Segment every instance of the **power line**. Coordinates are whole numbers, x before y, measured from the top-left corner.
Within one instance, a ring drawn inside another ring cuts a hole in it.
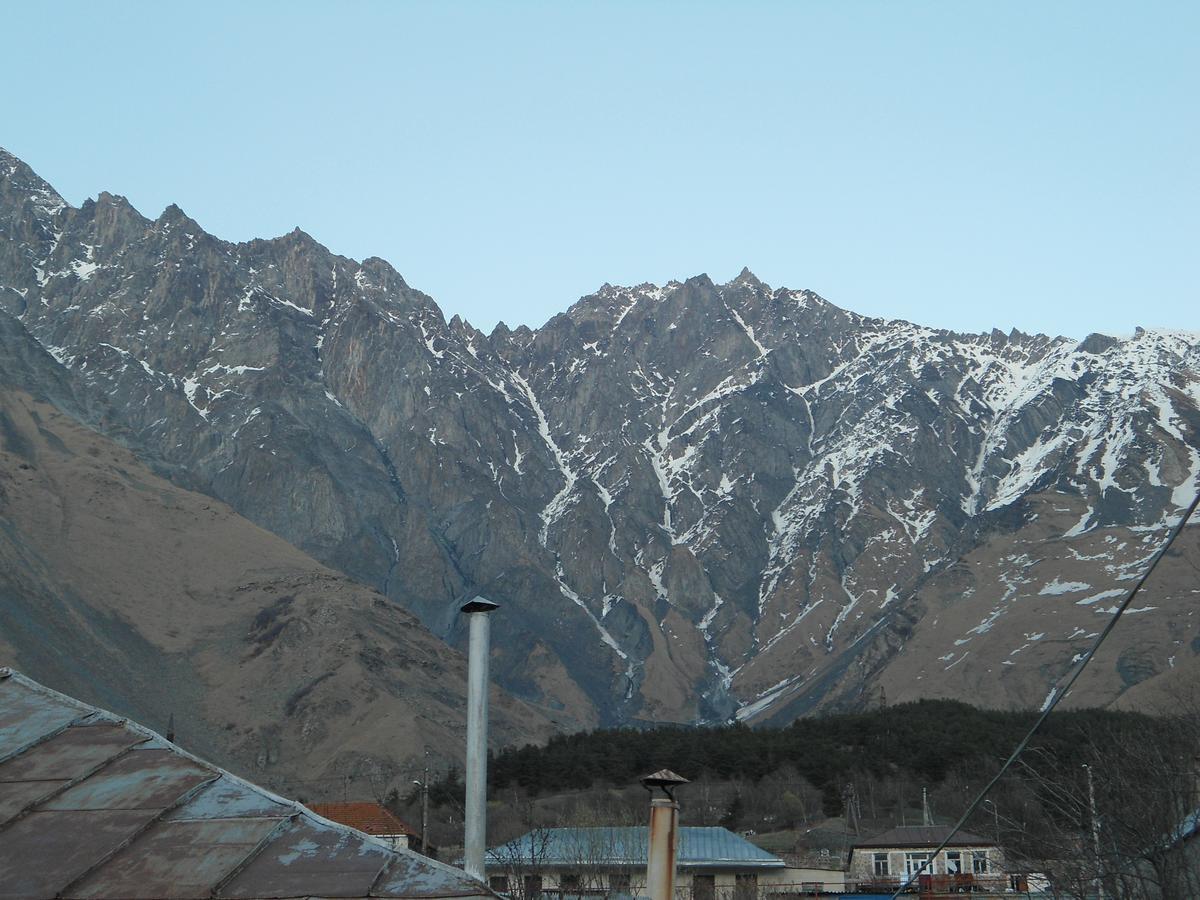
[[[1091,647],[1069,675],[1061,690],[1055,685],[1049,703],[1045,705],[1040,715],[993,778],[987,783],[955,824],[943,841],[909,878],[907,882],[901,884],[891,896],[895,900],[909,883],[932,865],[936,859],[983,801],[991,790],[1017,759],[1063,697],[1067,694],[1157,566],[1186,525],[1200,504],[1200,493],[1199,492],[1169,534],[1167,540],[1151,560],[1150,564],[1097,637]]]

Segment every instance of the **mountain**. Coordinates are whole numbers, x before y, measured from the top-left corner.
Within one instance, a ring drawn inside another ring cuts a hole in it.
[[[512,693],[555,713],[569,727],[638,720],[783,720],[814,709],[919,695],[954,696],[1001,706],[1040,704],[1197,487],[1200,468],[1200,341],[1195,334],[1139,330],[1133,337],[960,334],[846,312],[810,291],[768,287],[747,270],[725,285],[703,275],[661,286],[603,287],[538,329],[498,327],[489,335],[442,311],[382,260],[337,257],[303,232],[237,244],[216,240],[174,206],[152,221],[110,193],[73,208],[17,158],[0,154],[0,305],[68,371],[106,401],[90,422],[179,486],[211,496],[330,567],[372,586],[453,643],[455,602],[477,591],[505,604],[495,621],[494,675]],[[1106,703],[1190,660],[1196,530],[1189,528],[1151,603],[1111,638],[1119,659],[1093,668],[1079,684],[1078,697]]]
[[[351,775],[355,792],[372,792],[406,775],[396,769],[430,749],[441,767],[461,758],[465,744],[466,661],[383,596],[316,561],[207,496],[183,490],[155,475],[128,451],[77,421],[98,403],[9,316],[0,317],[0,662],[166,731],[173,720],[181,744],[292,794],[309,797],[342,796]],[[492,702],[493,742],[498,745],[545,737],[559,729],[545,714],[496,690]]]

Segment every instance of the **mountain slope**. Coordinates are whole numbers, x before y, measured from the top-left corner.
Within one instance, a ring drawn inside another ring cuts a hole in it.
[[[1042,497],[1076,516],[1045,540],[1089,545],[1098,533],[1115,536],[1114,567],[1143,559],[1142,538],[1160,536],[1196,487],[1200,463],[1200,368],[1195,335],[1140,331],[1128,340],[1094,335],[1082,341],[1019,334],[963,335],[847,313],[812,292],[769,288],[747,271],[723,286],[703,276],[662,286],[604,287],[537,330],[498,328],[488,336],[440,310],[380,259],[356,262],[331,254],[302,232],[238,245],[218,241],[173,206],[152,222],[109,193],[73,209],[17,159],[0,154],[0,302],[66,367],[112,400],[102,426],[180,484],[210,494],[324,562],[376,587],[449,639],[455,600],[479,590],[505,603],[510,614],[497,617],[495,674],[507,688],[582,725],[636,719],[754,718],[873,698],[877,685],[907,691],[917,675],[897,662],[916,635],[939,649],[954,640],[927,594],[946,595],[949,575],[1000,540],[1034,540]],[[991,700],[1002,705],[1044,696],[1057,668],[1018,654]],[[921,691],[962,695],[961,675],[997,648],[945,673],[922,672]],[[1154,612],[1166,633],[1185,620],[1187,598],[1175,597]],[[1018,637],[1015,617],[971,639],[1008,648]],[[1081,607],[1061,620],[1065,633],[1090,627],[1095,614]],[[1096,675],[1094,696],[1112,700],[1127,684]],[[1155,638],[1150,673],[1166,669],[1171,647]],[[978,594],[980,624],[1001,600]],[[1074,646],[1058,645],[1056,660],[1066,664]]]
[[[225,765],[302,796],[341,795],[346,773],[365,780],[354,789],[367,792],[397,777],[397,767],[419,757],[427,745],[444,764],[461,757],[465,739],[465,661],[382,596],[319,564],[279,538],[244,520],[221,502],[177,488],[147,470],[131,454],[20,387],[40,367],[50,372],[59,367],[28,338],[20,370],[8,368],[23,340],[17,323],[2,315],[5,354],[0,372],[0,661],[53,685],[165,729],[172,714],[181,743]],[[501,744],[545,736],[557,729],[543,714],[496,690],[493,699],[494,743]]]

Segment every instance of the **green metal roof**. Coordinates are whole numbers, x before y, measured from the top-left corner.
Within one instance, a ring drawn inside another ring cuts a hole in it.
[[[486,863],[493,867],[518,865],[530,867],[645,867],[647,860],[647,827],[591,827],[587,828],[552,828],[536,829],[506,844],[489,849]],[[723,827],[680,827],[677,866],[687,869],[775,869],[785,867],[785,862]]]

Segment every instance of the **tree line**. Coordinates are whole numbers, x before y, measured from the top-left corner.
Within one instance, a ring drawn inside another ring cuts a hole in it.
[[[689,779],[741,780],[756,782],[787,767],[827,794],[827,815],[840,812],[842,784],[850,773],[860,772],[882,777],[901,773],[933,787],[968,764],[1005,755],[1029,728],[1037,713],[989,710],[950,700],[921,700],[863,712],[837,713],[801,719],[783,728],[752,728],[742,724],[692,727],[612,728],[555,736],[547,744],[505,748],[489,759],[489,788],[494,792],[515,786],[532,795],[560,793],[599,785],[624,786],[664,766]],[[1032,746],[1067,765],[1084,762],[1086,737],[1099,731],[1109,735],[1150,738],[1167,729],[1159,718],[1138,713],[1088,709],[1053,713]],[[443,788],[458,780],[458,773],[451,772]]]

